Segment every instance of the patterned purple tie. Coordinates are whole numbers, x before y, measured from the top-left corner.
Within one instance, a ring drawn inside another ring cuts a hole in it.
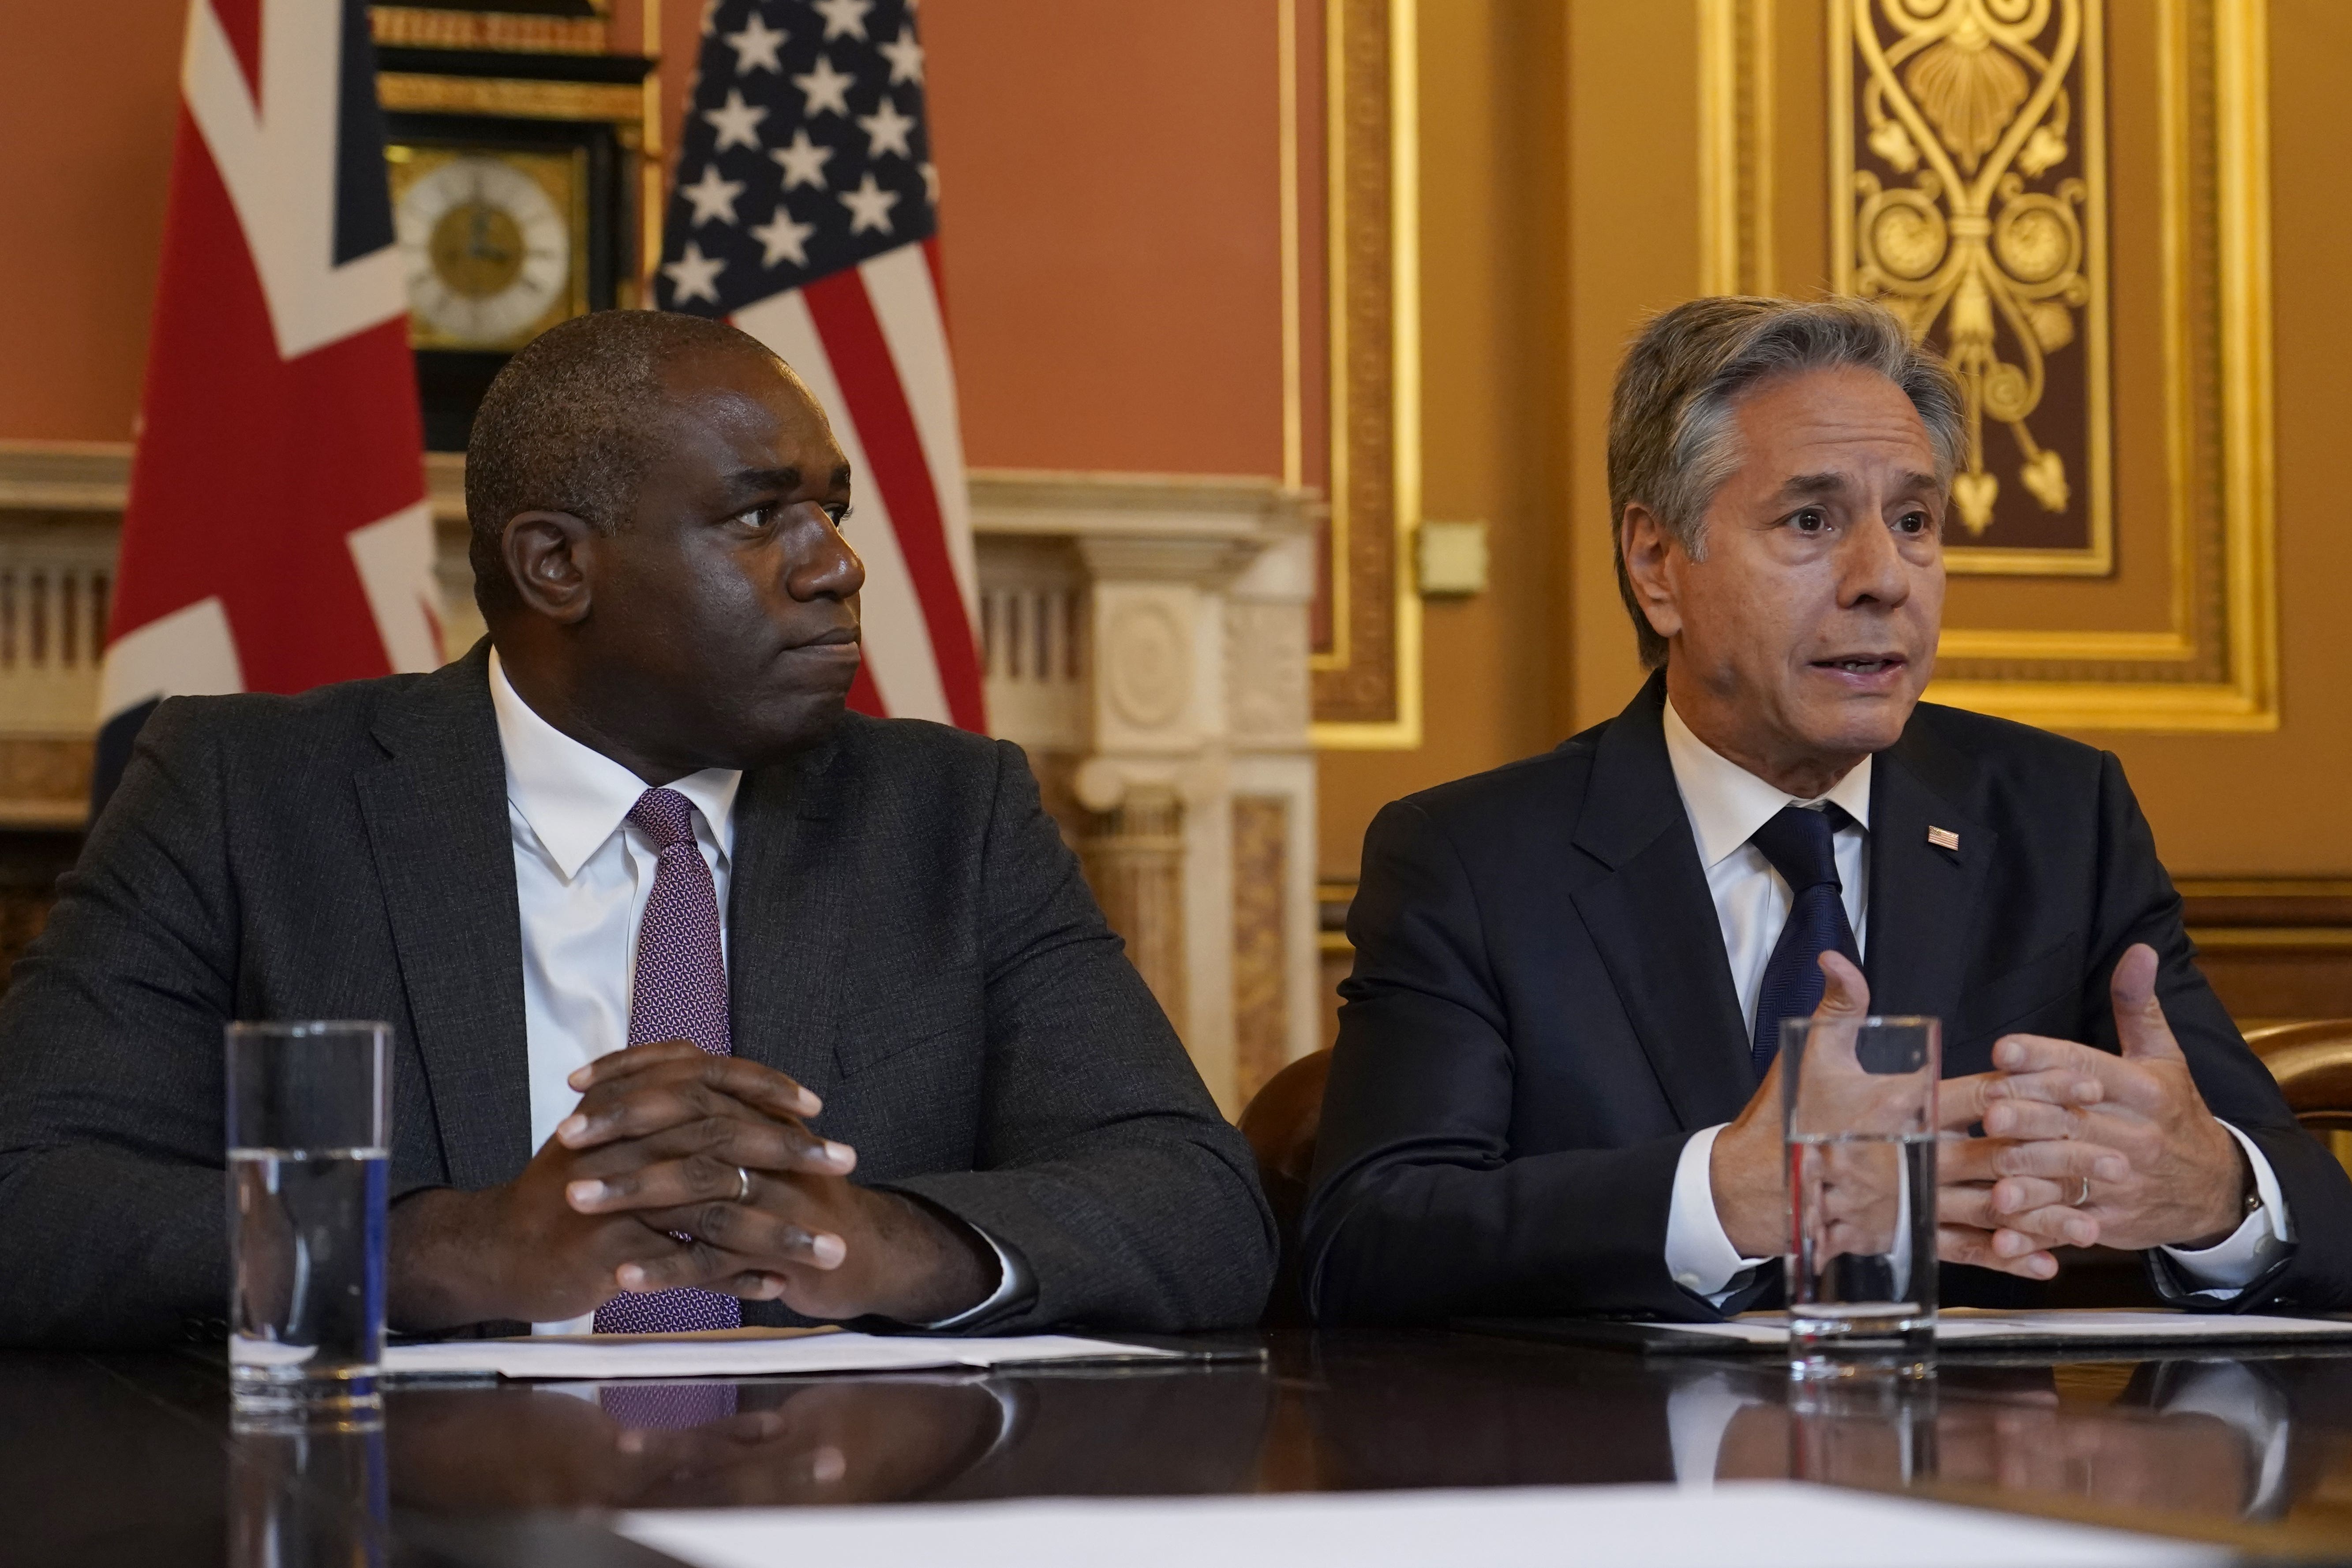
[[[693,807],[685,796],[668,788],[646,790],[627,816],[658,850],[658,868],[640,926],[628,1035],[628,1045],[685,1038],[713,1056],[731,1055],[728,984],[714,880],[693,836]],[[691,1289],[616,1296],[596,1310],[593,1326],[596,1332],[665,1332],[740,1327],[740,1302],[730,1296]]]

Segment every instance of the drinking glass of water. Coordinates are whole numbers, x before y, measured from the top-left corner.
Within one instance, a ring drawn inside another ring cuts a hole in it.
[[[391,1027],[381,1022],[232,1023],[226,1029],[228,1203],[232,1271],[229,1356],[235,1401],[238,1411],[370,1412],[381,1408],[377,1386],[383,1336]]]
[[[1936,1180],[1940,1028],[1933,1017],[1874,1017],[1834,1020],[1791,1018],[1782,1023],[1781,1053],[1790,1215],[1790,1249],[1787,1258],[1791,1376],[1802,1379],[1876,1374],[1917,1377],[1932,1373],[1937,1309]]]

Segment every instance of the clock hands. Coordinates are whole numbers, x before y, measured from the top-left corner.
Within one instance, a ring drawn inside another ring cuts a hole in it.
[[[495,244],[492,238],[492,220],[499,214],[479,200],[471,207],[467,256],[472,259],[501,264],[512,260],[512,252]]]

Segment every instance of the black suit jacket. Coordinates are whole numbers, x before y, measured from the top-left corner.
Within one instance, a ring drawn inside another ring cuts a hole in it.
[[[250,1018],[377,1017],[394,1026],[393,1189],[488,1187],[516,1177],[530,1156],[520,934],[501,751],[488,689],[485,646],[440,672],[330,687],[299,698],[178,699],[163,703],[0,1008],[0,1343],[126,1342],[215,1331],[227,1289],[223,1186],[223,1022]],[[1218,1114],[1168,1023],[1101,918],[1017,748],[937,725],[849,716],[820,748],[747,775],[739,793],[729,919],[734,1050],[790,1075],[825,1100],[818,1130],[859,1150],[858,1181],[917,1194],[987,1232],[1029,1264],[1034,1294],[976,1328],[1013,1332],[1069,1321],[1171,1331],[1253,1321],[1271,1280],[1273,1237],[1246,1144]],[[747,1321],[791,1321],[774,1304],[746,1303]]]
[[[1354,948],[1303,1230],[1304,1274],[1313,1308],[1323,1320],[1613,1311],[1689,1319],[1714,1311],[1668,1277],[1663,1249],[1675,1163],[1690,1132],[1737,1116],[1757,1082],[1716,913],[1664,743],[1662,676],[1615,719],[1536,757],[1391,803],[1369,828],[1349,931]],[[1924,703],[1873,769],[1867,976],[1874,1012],[1941,1017],[1947,1077],[1987,1071],[1997,1037],[2029,1031],[2118,1049],[2106,986],[2128,945],[2148,942],[2160,957],[2159,995],[2208,1105],[2260,1145],[2282,1182],[2296,1239],[2292,1257],[2232,1306],[2352,1305],[2352,1184],[2328,1152],[2303,1132],[2194,965],[2176,895],[2115,756],[2031,728]],[[1980,1268],[1946,1269],[1946,1303],[2027,1304],[2037,1289]],[[1739,1310],[1779,1290],[1778,1269],[1727,1308]],[[1957,853],[1927,843],[1931,826],[1958,833]],[[2150,1273],[2166,1295],[2177,1295],[2159,1260]]]

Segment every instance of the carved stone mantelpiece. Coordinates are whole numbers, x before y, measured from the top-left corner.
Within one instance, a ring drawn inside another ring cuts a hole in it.
[[[1077,850],[1106,912],[1229,1114],[1276,1068],[1319,1045],[1315,889],[1315,766],[1309,734],[1308,621],[1317,502],[1269,479],[979,471],[971,476],[991,728],[1028,751],[1045,802]],[[86,795],[101,626],[129,464],[127,446],[0,443],[0,830],[78,828]],[[426,466],[439,538],[445,648],[454,657],[482,635],[467,557],[462,458],[435,454]]]
[[[1233,1113],[1273,1070],[1319,1044],[1313,878],[1315,770],[1309,733],[1308,608],[1313,590],[1311,499],[1263,479],[981,473],[972,479],[992,726],[1030,749],[1042,775],[1068,780],[1065,829],[1080,847],[1097,894],[1223,1106]],[[1058,700],[1013,663],[1037,664],[1030,627],[1055,625],[1055,603],[1082,605]],[[1067,541],[1055,581],[1037,551],[1045,540]]]

